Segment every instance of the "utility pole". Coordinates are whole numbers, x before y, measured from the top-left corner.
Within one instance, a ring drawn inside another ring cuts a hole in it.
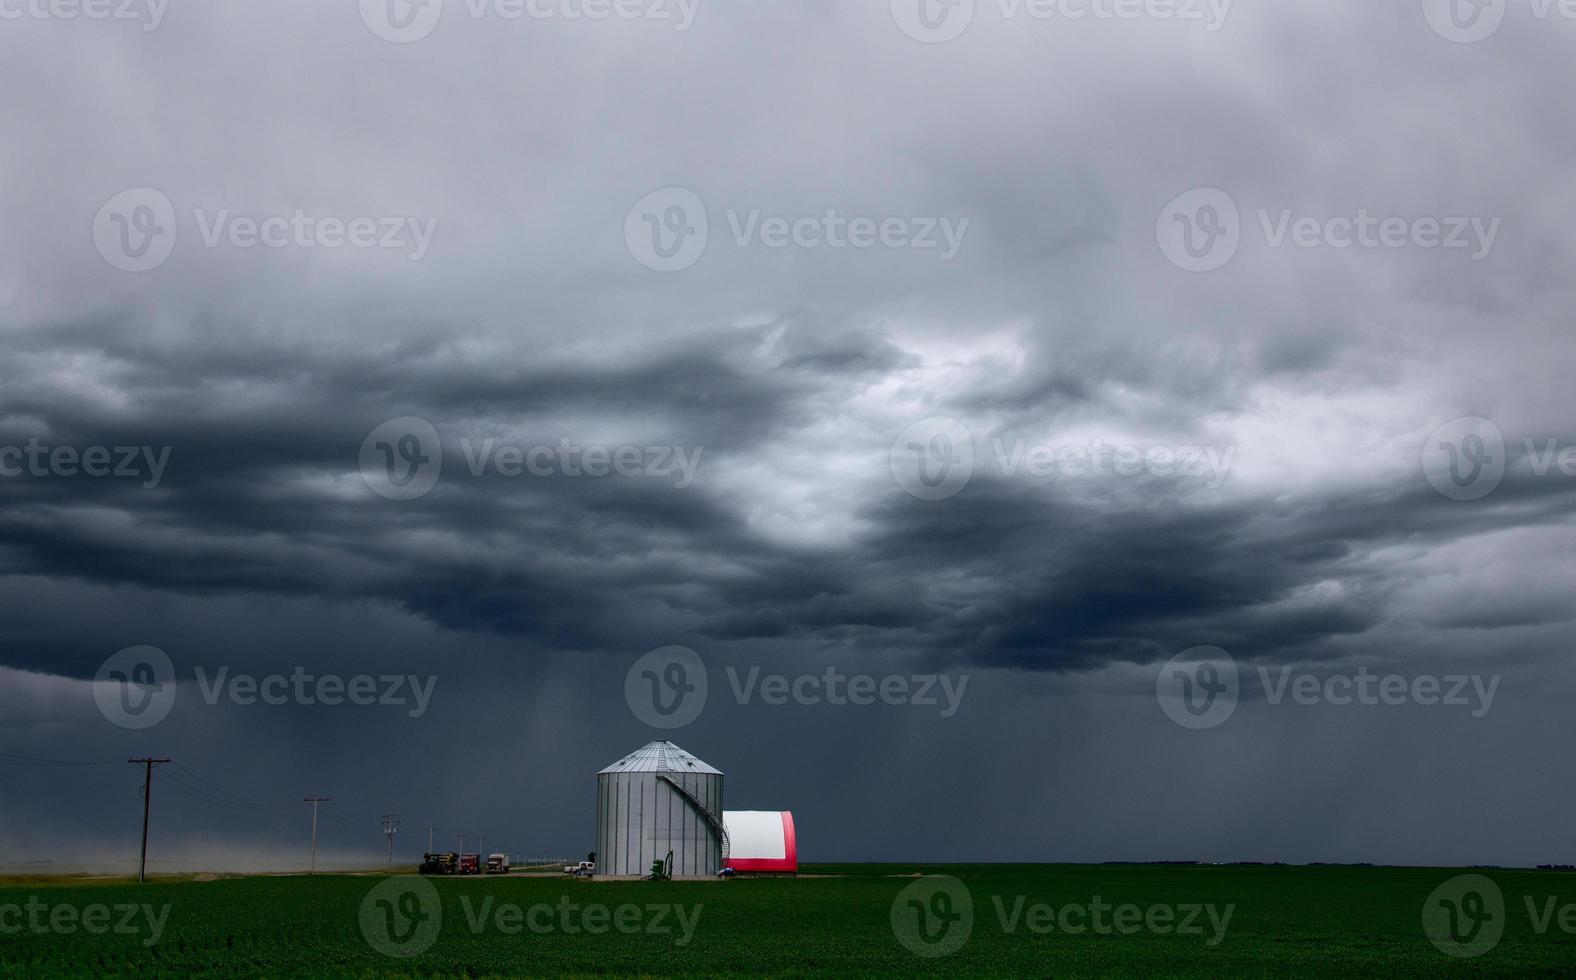
[[[459,840],[459,853],[464,854],[465,852],[465,841],[469,834],[458,834],[457,836]]]
[[[382,826],[384,835],[388,838],[389,845],[388,854],[388,868],[392,872],[392,862],[394,838],[397,834],[400,821],[398,814],[387,814],[382,816]]]
[[[312,836],[312,853],[310,873],[315,875],[315,867],[317,847],[318,808],[320,804],[331,802],[331,798],[321,797],[314,797],[310,798],[304,798],[303,802],[312,805],[313,811]]]
[[[139,883],[145,882],[149,818],[150,813],[151,781],[152,769],[154,765],[171,762],[169,758],[157,759],[145,757],[129,759],[127,764],[143,764],[145,768],[145,780],[142,792],[144,800],[144,808],[140,863],[139,868]]]
[[[484,843],[486,839],[484,835],[478,835],[478,851],[484,858],[486,853]]]
[[[429,844],[427,853],[432,853],[434,844],[433,835],[436,828],[432,826],[428,826],[429,836]]]

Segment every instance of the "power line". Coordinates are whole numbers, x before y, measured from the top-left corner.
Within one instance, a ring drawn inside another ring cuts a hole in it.
[[[244,806],[232,803],[211,795],[191,785],[180,782],[165,772],[157,772],[155,778],[186,796],[208,805],[220,808],[245,812],[259,812],[269,809],[277,809],[252,806]]]
[[[224,790],[178,762],[171,763],[184,773],[213,792],[213,794],[221,798],[227,798],[241,805],[259,808],[274,809],[283,809],[283,807],[268,807]]]
[[[118,766],[125,763],[106,761],[80,761],[47,759],[0,752],[0,765],[38,767],[81,767],[104,766]]]

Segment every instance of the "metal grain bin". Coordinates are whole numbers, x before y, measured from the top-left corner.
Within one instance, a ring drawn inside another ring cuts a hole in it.
[[[723,773],[667,740],[653,741],[599,772],[597,815],[597,875],[633,877],[648,875],[654,862],[674,854],[670,873],[676,877],[710,877],[723,867],[727,857],[727,838],[723,822]]]

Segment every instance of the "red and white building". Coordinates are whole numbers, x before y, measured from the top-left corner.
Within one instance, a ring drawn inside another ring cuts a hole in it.
[[[795,828],[792,813],[787,811],[724,811],[723,818],[729,842],[728,866],[740,873],[797,874],[798,865]]]

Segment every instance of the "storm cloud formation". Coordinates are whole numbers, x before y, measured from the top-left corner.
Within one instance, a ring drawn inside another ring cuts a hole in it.
[[[0,751],[49,760],[175,754],[221,785],[273,806],[319,791],[426,824],[491,826],[533,853],[586,850],[591,772],[653,736],[623,698],[624,670],[645,650],[683,643],[714,666],[708,711],[674,739],[730,774],[730,803],[796,809],[809,858],[1311,859],[1452,862],[1564,860],[1557,814],[1572,798],[1535,760],[1564,733],[1576,477],[1559,462],[1572,432],[1572,116],[1551,93],[1567,90],[1576,24],[1512,8],[1492,36],[1462,44],[1422,4],[1229,3],[1219,24],[1158,16],[1037,19],[1013,4],[980,3],[958,37],[923,36],[901,2],[701,6],[687,25],[652,17],[507,17],[452,0],[427,35],[391,41],[356,2],[199,5],[173,0],[158,24],[30,16],[0,22],[9,140],[0,175],[0,445],[18,450],[0,484]],[[430,713],[205,704],[193,669],[262,675],[299,666],[318,672],[437,674]],[[905,707],[732,703],[724,667],[970,676],[956,717]],[[1270,702],[1258,671],[1503,674],[1493,713]],[[5,793],[0,859],[50,856],[69,838],[118,855],[124,814],[99,816],[97,800],[129,793],[130,770],[70,781],[20,768],[48,784],[24,801]],[[1243,705],[1229,726],[1197,733],[1170,724],[1154,703],[1158,665],[1201,644],[1225,648],[1243,668]],[[139,643],[167,650],[184,682],[175,714],[149,733],[109,725],[87,692],[108,655]],[[190,801],[166,847],[199,863],[230,846],[259,854],[299,837],[295,810],[226,812]],[[381,425],[414,418],[433,426],[442,473],[428,493],[390,500],[364,449]],[[1429,480],[1443,426],[1468,417],[1492,422],[1503,478],[1474,500]],[[102,230],[143,233],[163,223],[175,246],[152,270],[118,268]],[[423,250],[339,245],[356,220],[433,230]],[[913,471],[967,450],[968,478],[943,494],[915,488]],[[669,273],[649,250],[705,221],[704,252]],[[503,762],[531,774],[530,786],[477,787],[465,769]],[[172,208],[105,218],[106,201],[153,188]],[[1231,254],[1175,252],[1178,218],[1192,243],[1231,223]],[[703,211],[635,208],[672,187],[693,193]],[[341,849],[376,853],[376,836],[347,816]],[[29,471],[29,445],[76,454]],[[108,475],[85,472],[89,446],[108,450]],[[874,826],[859,813],[927,814]],[[1172,209],[1200,189],[1213,209]]]

